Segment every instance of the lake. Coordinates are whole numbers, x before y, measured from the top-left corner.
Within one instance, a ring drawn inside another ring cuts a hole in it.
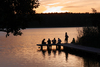
[[[56,48],[57,47],[53,46],[51,51],[48,51],[46,47],[42,47],[45,49],[41,50],[40,49],[36,44],[41,44],[41,41],[45,38],[46,40],[44,41],[47,41],[49,37],[52,41],[53,38],[56,38],[57,41],[59,37],[62,41],[62,43],[65,43],[64,38],[65,40],[65,33],[66,31],[69,37],[68,39],[68,43],[70,43],[71,42],[73,38],[77,39],[78,33],[77,29],[82,29],[82,27],[65,27],[63,28],[28,28],[24,30],[22,30],[23,34],[22,36],[15,36],[11,35],[6,38],[6,33],[2,32],[0,32],[0,67],[100,67],[100,61],[99,61],[95,59],[90,58],[81,56],[79,56],[76,54],[69,53],[65,52],[62,50],[56,50]]]

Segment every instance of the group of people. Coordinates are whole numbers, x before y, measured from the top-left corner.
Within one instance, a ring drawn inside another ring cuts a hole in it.
[[[56,41],[57,42],[55,38],[52,40],[52,44],[56,44]],[[47,44],[51,44],[51,42],[50,37],[49,39],[48,37]],[[57,44],[61,44],[61,40],[62,39],[58,38],[58,43]],[[42,44],[46,44],[45,39],[43,39],[42,42]]]
[[[68,37],[70,36],[67,35],[67,31],[65,34],[65,40],[67,44],[68,42]],[[55,38],[52,40],[52,44],[56,44],[56,39]],[[47,43],[47,44],[51,44],[51,42],[50,38],[48,38]],[[62,39],[58,38],[58,43],[57,44],[61,44],[61,40]],[[45,39],[43,39],[42,42],[42,44],[46,44]]]

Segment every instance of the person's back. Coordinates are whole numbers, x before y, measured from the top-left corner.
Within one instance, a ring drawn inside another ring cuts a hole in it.
[[[51,40],[49,38],[47,42],[49,43],[47,44],[51,44]]]
[[[44,42],[45,40],[44,38],[42,41],[42,44],[46,44],[46,42]]]
[[[61,44],[61,40],[62,39],[58,38],[58,44]]]
[[[75,43],[75,39],[74,37],[71,43]]]
[[[56,44],[56,39],[55,38],[52,40],[53,44]]]

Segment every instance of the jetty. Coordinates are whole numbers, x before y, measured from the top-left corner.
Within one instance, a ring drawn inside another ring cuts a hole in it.
[[[56,47],[56,49],[61,49],[61,47],[62,45],[64,50],[68,49],[68,48],[77,50],[86,52],[95,54],[100,55],[100,49],[98,48],[89,47],[80,45],[76,45],[71,43],[63,43],[61,44],[37,44],[37,46],[40,46],[42,51],[43,47],[43,46],[47,46],[47,50],[48,49],[52,48],[52,45],[55,45]]]

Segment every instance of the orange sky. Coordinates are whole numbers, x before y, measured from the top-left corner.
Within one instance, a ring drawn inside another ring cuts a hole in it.
[[[91,8],[94,8],[98,11],[96,12],[100,12],[100,0],[39,0],[40,5],[37,9],[36,7],[36,13],[43,13],[56,12],[70,12],[79,13],[80,12],[81,13],[90,12],[91,14],[92,10]]]

